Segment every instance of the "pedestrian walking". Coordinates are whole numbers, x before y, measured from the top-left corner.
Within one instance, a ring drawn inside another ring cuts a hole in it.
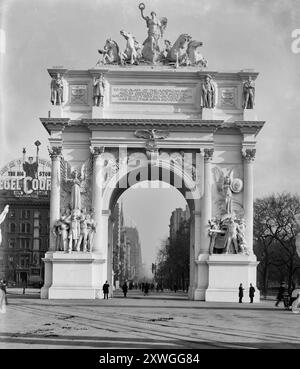
[[[277,296],[277,300],[275,304],[276,308],[279,304],[279,302],[283,301],[283,299],[285,292],[285,284],[286,283],[282,282],[279,288]]]
[[[149,290],[149,285],[147,282],[144,287],[144,295],[147,296],[148,296]]]
[[[173,288],[175,293],[177,292],[178,288],[176,284],[175,283]]]
[[[240,283],[239,288],[239,303],[242,303],[243,295],[244,288],[243,287],[242,283]]]
[[[107,280],[103,285],[103,288],[104,300],[105,298],[108,299],[109,289],[109,285]]]
[[[122,290],[125,298],[127,295],[128,287],[126,282],[125,281],[122,287]]]
[[[253,303],[254,293],[255,293],[255,289],[250,282],[249,294],[250,302],[251,303]]]
[[[6,282],[2,279],[1,278],[0,285],[0,313],[6,313],[7,298],[6,293]]]

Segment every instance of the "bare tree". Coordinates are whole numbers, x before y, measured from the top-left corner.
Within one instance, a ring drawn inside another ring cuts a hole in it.
[[[277,281],[286,281],[290,290],[295,283],[300,267],[300,260],[298,254],[297,256],[295,241],[298,230],[297,223],[294,216],[300,213],[300,201],[299,196],[288,193],[273,195],[261,199],[257,199],[254,204],[254,239],[255,245],[254,249],[260,263],[258,268],[262,284],[264,294],[267,294],[268,284],[270,280],[270,270],[275,268],[276,272]]]

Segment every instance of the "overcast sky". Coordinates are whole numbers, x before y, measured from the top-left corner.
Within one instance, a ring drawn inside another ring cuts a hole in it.
[[[294,54],[291,49],[293,29],[300,28],[300,2],[296,0],[266,0],[144,0],[147,15],[153,10],[161,17],[168,17],[168,25],[164,37],[174,43],[180,33],[188,33],[204,43],[202,53],[208,61],[208,70],[236,70],[252,68],[260,73],[256,83],[256,107],[259,119],[267,122],[258,137],[257,156],[255,162],[255,197],[275,192],[288,191],[295,193],[300,192],[300,93],[300,54]],[[46,68],[60,65],[72,69],[88,69],[94,66],[98,58],[97,49],[102,48],[106,39],[110,37],[116,40],[122,48],[126,46],[118,31],[122,29],[129,31],[142,43],[146,37],[147,29],[138,9],[139,0],[2,0],[0,10],[0,27],[6,33],[6,47],[0,46],[1,67],[1,104],[0,108],[1,130],[1,150],[0,167],[21,155],[22,148],[26,146],[29,153],[34,154],[33,142],[38,138],[42,143],[40,156],[47,158],[47,135],[38,117],[46,117],[49,109],[50,79]],[[157,190],[154,195],[148,190],[126,191],[124,198],[124,209],[138,225],[144,249],[153,250],[168,233],[168,219],[173,208],[186,205],[178,191]],[[152,220],[150,230],[148,220]]]

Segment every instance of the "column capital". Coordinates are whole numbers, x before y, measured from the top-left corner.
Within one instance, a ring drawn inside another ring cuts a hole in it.
[[[58,158],[60,159],[62,155],[62,146],[50,146],[52,147],[48,147],[48,149],[49,155],[52,160],[58,159]]]
[[[90,146],[90,151],[94,158],[96,158],[102,154],[103,152],[104,154],[105,147],[103,146]]]
[[[256,149],[242,149],[241,153],[242,155],[243,160],[247,162],[251,162],[254,161],[256,152]]]
[[[204,161],[206,162],[211,161],[213,156],[214,150],[214,148],[205,148],[203,149],[204,155]]]

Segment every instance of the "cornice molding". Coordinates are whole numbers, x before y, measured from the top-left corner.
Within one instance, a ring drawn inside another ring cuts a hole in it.
[[[40,118],[40,120],[45,128],[50,135],[51,133],[51,131],[62,131],[66,128],[65,127],[70,125],[70,118],[56,118],[52,117],[54,118]]]

